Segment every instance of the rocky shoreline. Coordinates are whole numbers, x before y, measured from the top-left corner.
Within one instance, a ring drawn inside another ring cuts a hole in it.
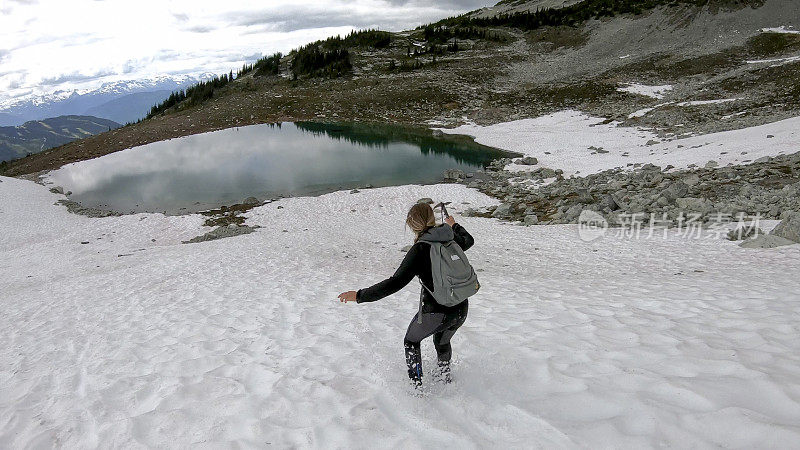
[[[793,154],[762,158],[750,164],[716,167],[712,162],[702,168],[695,167],[683,170],[646,164],[633,170],[613,169],[582,177],[564,178],[561,171],[543,167],[527,172],[515,172],[504,169],[510,162],[523,163],[527,161],[504,159],[495,161],[485,170],[469,178],[465,174],[449,173],[450,181],[459,182],[500,200],[500,205],[481,210],[466,210],[465,215],[493,217],[505,220],[521,222],[527,225],[577,223],[582,212],[586,210],[596,212],[604,217],[611,226],[620,225],[634,217],[641,222],[658,221],[659,225],[676,226],[690,215],[701,223],[734,218],[741,215],[763,219],[785,219],[790,213],[800,211],[800,152]]]

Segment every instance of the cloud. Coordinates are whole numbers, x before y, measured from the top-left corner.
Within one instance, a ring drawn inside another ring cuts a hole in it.
[[[216,27],[207,25],[195,25],[197,26],[193,26],[185,28],[184,29],[184,30],[195,33],[207,33],[215,30],[219,28]]]
[[[486,1],[480,0],[438,0],[436,4],[438,8],[445,9],[474,10],[486,6],[488,6]],[[386,3],[395,6],[427,6],[431,4],[428,0],[423,1],[415,0],[385,0]]]
[[[255,27],[261,31],[288,32],[306,29],[349,26],[356,28],[378,27],[393,30],[411,27],[423,22],[437,20],[452,14],[463,12],[461,7],[456,8],[455,4],[463,3],[472,5],[469,9],[485,6],[486,0],[476,0],[437,2],[433,8],[429,2],[423,6],[415,6],[416,2],[396,0],[388,0],[388,2],[378,2],[384,7],[356,8],[344,2],[338,1],[312,4],[287,5],[277,8],[256,11],[244,10],[228,12],[222,18],[228,26]],[[454,4],[449,7],[441,6],[448,3]],[[391,3],[394,7],[386,7],[386,3]],[[251,28],[245,32],[254,32]]]
[[[38,0],[5,0],[0,8],[0,13],[5,15],[9,15],[18,7],[23,7],[30,6],[38,4]]]
[[[332,0],[324,2],[312,0],[274,0],[267,2],[253,2],[245,0],[176,0],[168,3],[161,0],[138,0],[134,2],[115,2],[88,0],[52,1],[30,0],[0,0],[0,34],[2,71],[15,74],[15,78],[4,77],[0,86],[0,103],[32,90],[42,95],[57,90],[90,89],[103,83],[173,74],[223,73],[276,51],[285,52],[312,41],[347,32],[355,28],[379,28],[394,31],[405,29],[491,4],[496,0]]]
[[[39,83],[48,86],[57,86],[68,82],[75,83],[98,79],[106,76],[113,75],[115,72],[111,70],[105,70],[90,74],[83,74],[75,72],[68,74],[64,74],[49,78],[42,79]]]

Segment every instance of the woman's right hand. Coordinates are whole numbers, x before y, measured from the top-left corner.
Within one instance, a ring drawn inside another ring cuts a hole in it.
[[[340,294],[339,293],[338,299],[343,303],[352,302],[356,302],[357,300],[357,291],[347,291]]]
[[[447,216],[445,219],[445,223],[446,223],[452,227],[455,223],[456,223],[454,218],[451,216]]]

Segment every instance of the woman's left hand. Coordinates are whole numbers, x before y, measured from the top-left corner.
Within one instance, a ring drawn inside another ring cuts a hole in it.
[[[447,216],[445,219],[445,223],[446,223],[452,227],[455,223],[456,223],[454,218],[451,216]]]
[[[348,291],[341,293],[338,297],[341,303],[353,302],[357,301],[357,291]]]

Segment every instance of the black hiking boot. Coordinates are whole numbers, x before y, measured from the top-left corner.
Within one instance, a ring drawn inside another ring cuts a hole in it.
[[[445,384],[448,384],[452,382],[450,361],[438,361],[438,366],[434,373],[434,378],[435,380]]]
[[[405,345],[405,353],[408,370],[408,375],[412,386],[417,394],[421,396],[422,390],[422,364],[420,350],[418,345]]]

